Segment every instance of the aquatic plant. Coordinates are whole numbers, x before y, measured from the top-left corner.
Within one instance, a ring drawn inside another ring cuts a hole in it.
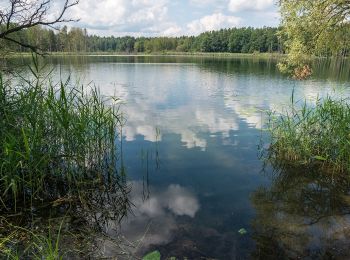
[[[156,250],[156,251],[151,252],[146,255],[141,259],[143,260],[159,260],[161,259],[161,255],[159,251]]]
[[[32,79],[17,76],[6,82],[0,74],[0,205],[0,211],[10,212],[32,208],[36,203],[57,205],[68,202],[77,201],[84,202],[81,191],[93,190],[97,188],[108,189],[110,184],[116,188],[121,188],[120,180],[122,176],[118,172],[117,163],[118,157],[117,140],[122,123],[122,117],[117,104],[118,98],[102,96],[97,88],[93,86],[84,87],[72,84],[70,78],[55,85],[50,78],[50,74],[43,75],[38,59],[34,59],[32,68]]]
[[[329,96],[322,99],[318,99],[315,105],[309,105],[305,102],[301,105],[294,101],[292,96],[292,106],[283,114],[271,113],[269,115],[268,129],[271,136],[271,144],[268,150],[268,159],[272,160],[296,165],[313,166],[319,166],[328,171],[335,172],[350,172],[350,107],[348,98],[333,98]]]

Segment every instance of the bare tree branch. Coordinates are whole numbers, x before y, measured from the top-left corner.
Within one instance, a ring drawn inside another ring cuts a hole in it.
[[[36,53],[38,52],[38,48],[34,46],[20,42],[16,40],[5,36],[3,39],[5,39],[5,40],[13,42],[25,48],[31,49],[32,51]]]
[[[0,6],[0,39],[6,40],[17,44],[38,53],[38,47],[13,39],[10,35],[25,29],[28,29],[37,26],[47,26],[52,27],[57,24],[62,23],[76,21],[78,20],[64,18],[65,15],[68,9],[78,4],[80,0],[65,0],[61,8],[56,16],[52,16],[49,12],[53,10],[51,6],[54,0],[8,0],[7,6]]]

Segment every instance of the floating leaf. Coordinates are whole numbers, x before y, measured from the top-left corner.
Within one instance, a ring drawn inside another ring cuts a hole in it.
[[[242,227],[239,231],[238,229],[238,233],[241,235],[243,235],[247,233],[247,230],[243,228]]]
[[[141,259],[143,260],[159,260],[161,259],[161,255],[159,251],[156,250],[156,251],[151,252],[146,255]]]

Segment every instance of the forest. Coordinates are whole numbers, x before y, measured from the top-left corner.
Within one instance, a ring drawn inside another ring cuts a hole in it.
[[[269,52],[283,52],[283,41],[277,35],[278,28],[267,27],[259,28],[246,27],[240,28],[223,29],[216,31],[209,31],[196,36],[168,37],[130,37],[132,36],[116,37],[112,36],[104,37],[88,34],[86,29],[74,28],[68,29],[66,25],[57,31],[37,26],[18,32],[12,36],[18,41],[29,43],[44,52],[107,52],[130,53],[150,53],[171,51],[182,52],[220,52],[243,53],[251,53],[258,52],[262,53]],[[5,43],[8,50],[19,52],[25,52],[29,49],[14,43]]]
[[[90,52],[101,52],[131,54],[134,53],[143,53],[190,52],[195,53],[199,52],[212,53],[292,53],[288,34],[292,33],[282,26],[278,27],[268,27],[256,28],[250,27],[234,28],[230,28],[213,31],[208,31],[195,36],[161,37],[139,37],[125,36],[121,37],[92,35],[88,33],[86,29],[74,27],[69,29],[66,25],[56,30],[40,26],[33,27],[13,33],[12,38],[17,42],[9,42],[0,41],[0,47],[8,51],[17,52],[27,52],[31,49],[15,43],[18,42],[26,43],[30,46],[34,46],[40,52],[79,52],[83,53]],[[338,44],[334,46],[334,42],[330,40],[315,45],[312,55],[321,56],[348,56],[350,47],[347,40],[350,34],[349,25],[343,25],[342,28],[335,33],[334,38]],[[313,32],[308,31],[303,34],[306,42],[313,34]],[[310,46],[304,42],[303,46]],[[307,49],[302,53],[309,53]]]

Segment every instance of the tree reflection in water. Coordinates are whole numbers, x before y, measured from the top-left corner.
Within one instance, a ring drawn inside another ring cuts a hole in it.
[[[345,176],[337,175],[317,169],[295,168],[276,163],[273,166],[274,170],[271,176],[272,182],[271,187],[261,187],[252,195],[251,200],[256,210],[256,216],[252,224],[254,231],[254,238],[257,245],[253,257],[260,259],[276,259],[305,257],[328,258],[337,257],[349,259],[350,237],[350,179]]]

